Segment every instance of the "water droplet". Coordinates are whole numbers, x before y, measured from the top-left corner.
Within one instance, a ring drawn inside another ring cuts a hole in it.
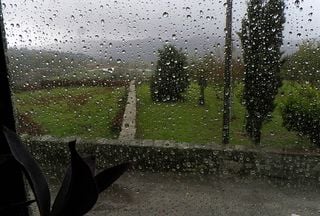
[[[111,73],[113,73],[114,69],[115,68],[108,68],[108,72]]]
[[[168,17],[170,15],[166,12],[164,12],[162,16],[164,17]]]

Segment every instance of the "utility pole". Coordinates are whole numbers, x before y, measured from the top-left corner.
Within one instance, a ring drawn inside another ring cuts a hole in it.
[[[226,34],[225,39],[225,59],[224,80],[224,86],[223,119],[223,137],[222,141],[224,145],[229,144],[230,136],[230,131],[231,109],[231,81],[232,59],[232,0],[227,0],[226,5],[226,26],[225,30]]]

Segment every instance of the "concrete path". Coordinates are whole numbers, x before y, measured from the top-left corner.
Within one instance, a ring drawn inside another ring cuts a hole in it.
[[[87,215],[94,216],[115,215],[126,216],[139,215],[144,216],[165,215],[218,216],[256,216],[260,215],[273,216],[305,216],[320,215],[320,197],[319,188],[313,185],[294,185],[279,180],[275,181],[247,178],[221,178],[214,176],[199,176],[188,174],[164,173],[166,174],[134,172],[136,173],[129,173],[121,177],[112,187],[102,194],[93,211]]]
[[[123,119],[121,131],[119,137],[120,140],[132,140],[135,138],[136,128],[136,93],[135,82],[133,79],[130,83],[129,89],[127,102]]]

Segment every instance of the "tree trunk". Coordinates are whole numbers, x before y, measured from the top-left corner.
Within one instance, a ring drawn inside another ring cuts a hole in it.
[[[199,101],[199,105],[205,105],[205,97],[204,92],[205,88],[202,84],[200,87],[200,94]]]
[[[258,119],[253,118],[249,116],[247,117],[246,126],[246,130],[247,134],[255,145],[259,145],[261,140],[261,134],[262,122],[257,120]]]

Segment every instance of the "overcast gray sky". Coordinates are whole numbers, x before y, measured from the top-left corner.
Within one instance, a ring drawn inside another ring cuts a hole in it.
[[[216,0],[127,0],[33,0],[3,0],[3,10],[7,36],[9,46],[44,47],[51,46],[51,48],[61,46],[65,43],[84,42],[90,40],[126,40],[146,38],[168,39],[174,37],[178,40],[183,40],[193,37],[224,37],[223,29],[225,24],[225,12],[224,1]],[[319,38],[320,34],[320,0],[304,0],[299,9],[293,4],[294,0],[287,0],[285,38],[289,40]],[[233,16],[234,30],[239,30],[241,20],[244,15],[246,7],[246,0],[234,0],[234,12]]]

